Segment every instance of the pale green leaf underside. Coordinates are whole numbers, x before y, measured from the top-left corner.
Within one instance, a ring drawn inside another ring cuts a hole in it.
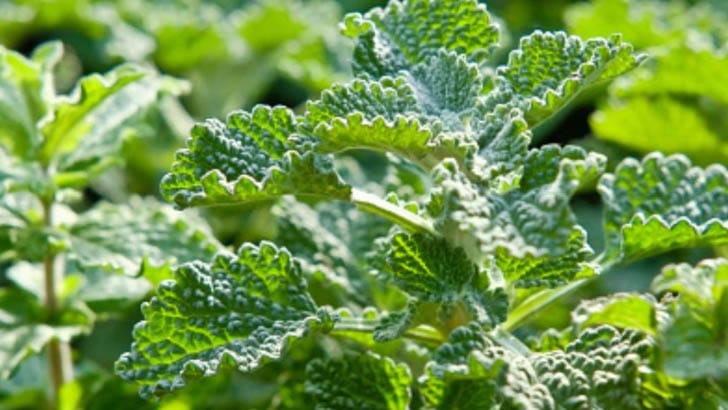
[[[601,108],[590,118],[590,124],[596,136],[600,138],[640,152],[660,151],[666,154],[683,153],[700,164],[721,163],[728,163],[728,138],[723,137],[723,127],[715,127],[711,117],[693,103],[689,103],[667,96],[650,97],[636,96],[623,101],[619,101]]]
[[[666,303],[670,318],[659,326],[664,343],[663,351],[665,372],[671,376],[687,380],[709,378],[722,379],[728,374],[728,346],[725,337],[728,327],[726,316],[728,312],[728,260],[722,259],[704,260],[695,267],[685,264],[669,265],[653,280],[652,289],[655,293],[674,292],[680,296]]]
[[[357,13],[348,15],[343,24],[342,30],[345,35],[358,40],[354,50],[353,66],[355,73],[368,75],[377,78],[387,75],[392,75],[424,62],[442,50],[455,52],[467,56],[468,60],[477,64],[483,63],[498,42],[498,27],[490,22],[490,18],[483,5],[479,5],[473,0],[413,0],[409,1],[391,1],[385,9],[376,8],[363,16]]]
[[[684,18],[687,13],[683,3],[669,2],[633,0],[593,0],[587,3],[574,4],[567,9],[564,15],[565,22],[570,32],[580,36],[588,37],[605,36],[615,33],[620,33],[639,50],[654,46],[660,46],[683,38],[687,33],[681,25],[688,22]]]
[[[647,156],[640,162],[628,158],[618,166],[613,175],[605,175],[598,186],[606,207],[604,218],[606,245],[603,258],[606,262],[636,259],[678,248],[717,245],[728,243],[728,174],[724,166],[714,165],[704,169],[693,167],[687,158],[681,155],[666,157],[658,153]]]
[[[582,91],[591,85],[610,80],[632,69],[643,60],[644,56],[635,54],[631,45],[622,42],[620,36],[612,36],[608,40],[600,38],[585,40],[559,32],[552,33],[538,31],[521,39],[520,46],[510,54],[508,64],[497,70],[494,90],[486,97],[490,105],[502,104],[522,109],[530,126],[534,127],[562,108]]]
[[[115,370],[122,378],[142,384],[141,394],[145,396],[158,395],[181,388],[194,379],[212,376],[222,369],[237,369],[243,372],[252,371],[266,362],[280,358],[290,341],[306,336],[312,329],[330,325],[329,316],[315,305],[308,293],[299,263],[285,250],[280,250],[272,244],[265,242],[258,247],[246,243],[236,254],[219,253],[209,265],[198,261],[183,265],[175,271],[175,280],[163,282],[150,302],[143,304],[144,321],[138,323],[133,331],[134,341],[131,352],[126,353],[117,361]]]
[[[166,199],[181,207],[242,203],[276,198],[287,194],[337,199],[349,199],[351,188],[344,184],[333,168],[330,158],[317,155],[311,152],[299,153],[289,142],[289,138],[297,131],[297,120],[289,109],[282,107],[257,106],[250,112],[236,112],[229,115],[226,124],[214,119],[194,127],[186,149],[178,151],[171,172],[164,177],[161,183],[161,190]]]
[[[347,356],[341,359],[317,359],[310,362],[306,368],[305,392],[313,401],[315,410],[346,410],[350,409],[373,410],[408,410],[411,397],[410,387],[411,379],[409,368],[404,364],[397,364],[392,359],[371,353],[366,353],[358,356]]]
[[[600,325],[608,325],[623,329],[633,329],[652,336],[656,334],[658,319],[657,302],[653,297],[646,295],[623,293],[617,293],[612,295],[590,300],[582,301],[571,313],[572,321],[580,330],[591,326]]]
[[[77,264],[81,270],[108,269],[134,275],[140,271],[143,261],[151,266],[160,266],[168,263],[177,264],[197,260],[209,260],[222,246],[214,238],[205,223],[192,215],[182,215],[169,206],[150,199],[132,198],[127,204],[119,205],[108,203],[102,203],[82,214],[78,218],[68,229],[70,249],[69,259]]]

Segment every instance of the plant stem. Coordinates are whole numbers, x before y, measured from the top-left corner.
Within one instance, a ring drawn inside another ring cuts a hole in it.
[[[51,408],[56,408],[58,403],[59,392],[62,385],[73,378],[69,345],[55,338],[48,343],[48,352],[49,370],[51,382]],[[56,284],[61,272],[56,272],[55,267],[56,258],[54,251],[49,251],[44,260],[44,277],[45,299],[44,304],[48,323],[53,325],[57,318],[59,307],[56,290]],[[48,228],[53,227],[52,210],[52,201],[42,200],[43,207],[44,225]]]
[[[345,319],[336,323],[331,333],[335,335],[345,333],[351,332],[371,334],[375,331],[376,321],[360,319]],[[445,342],[442,336],[436,329],[425,326],[419,326],[408,330],[401,336],[409,339],[433,346],[439,346]]]
[[[507,321],[500,326],[504,331],[512,332],[522,324],[529,318],[563,296],[581,287],[590,282],[593,278],[588,278],[575,281],[559,288],[543,290],[529,297],[520,304],[512,311],[509,314]]]
[[[431,222],[417,215],[367,192],[364,192],[357,189],[352,189],[351,200],[359,208],[364,211],[383,217],[400,226],[406,230],[413,233],[420,232],[438,235]]]

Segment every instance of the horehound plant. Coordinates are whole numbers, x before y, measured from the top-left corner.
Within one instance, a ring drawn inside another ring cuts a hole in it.
[[[604,156],[572,146],[529,147],[533,129],[563,109],[587,87],[606,82],[638,65],[643,58],[617,36],[584,40],[564,33],[536,32],[522,39],[503,66],[491,60],[500,34],[484,6],[473,1],[413,0],[391,2],[386,8],[345,17],[341,31],[355,42],[351,81],[331,87],[298,114],[285,107],[260,106],[196,125],[161,186],[163,195],[180,208],[275,201],[279,227],[278,244],[265,241],[181,265],[142,308],[145,319],[136,325],[131,350],[120,357],[115,368],[119,376],[139,384],[144,397],[160,396],[230,369],[267,377],[262,371],[273,367],[278,391],[269,403],[272,408],[359,409],[620,408],[720,408],[725,405],[728,368],[728,260],[707,260],[695,266],[668,265],[654,281],[651,294],[622,293],[583,302],[572,312],[572,326],[559,332],[549,331],[527,342],[513,334],[526,320],[553,301],[619,265],[678,248],[728,244],[728,173],[724,166],[693,167],[685,157],[651,154],[641,160],[628,159],[607,175]],[[604,205],[605,248],[598,254],[586,243],[587,233],[570,209],[570,200],[578,191],[596,186]],[[347,151],[384,153],[380,178],[356,171]]]

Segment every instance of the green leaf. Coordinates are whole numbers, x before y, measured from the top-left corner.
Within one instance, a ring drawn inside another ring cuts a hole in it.
[[[402,290],[414,297],[418,303],[433,302],[438,304],[437,315],[439,320],[446,323],[462,314],[461,310],[465,308],[466,314],[483,325],[494,326],[505,320],[508,302],[505,292],[496,285],[492,285],[487,273],[479,271],[477,265],[470,260],[462,248],[454,248],[444,239],[421,234],[410,235],[403,233],[395,233],[388,241],[385,270]],[[409,308],[387,319],[391,322],[399,315],[397,322],[416,324],[411,317],[415,309]]]
[[[250,112],[235,112],[228,116],[226,124],[213,119],[194,127],[186,149],[178,151],[171,172],[164,177],[161,183],[161,190],[166,199],[180,207],[251,202],[275,198],[285,195],[298,195],[323,198],[349,200],[351,187],[345,185],[333,168],[330,158],[318,155],[303,148],[290,144],[289,139],[297,130],[297,119],[289,109],[282,107],[257,106]]]
[[[649,295],[644,295],[624,293],[617,293],[611,295],[581,302],[571,313],[573,323],[580,329],[596,325],[608,325],[623,329],[633,329],[655,337],[658,323],[658,312],[657,301]]]
[[[306,368],[305,392],[313,401],[317,410],[353,409],[374,410],[382,409],[395,410],[404,410],[409,408],[411,397],[410,387],[411,377],[409,368],[404,364],[397,364],[392,359],[371,353],[367,353],[356,356],[347,356],[341,359],[317,359],[310,362]]]
[[[614,95],[624,99],[633,96],[650,96],[671,94],[677,97],[682,96],[703,96],[722,104],[728,104],[728,75],[725,70],[728,65],[728,56],[710,49],[698,49],[683,45],[668,48],[654,53],[654,57],[649,60],[642,66],[614,84]],[[689,77],[683,74],[690,72]]]
[[[40,353],[46,344],[55,339],[68,343],[73,337],[88,331],[88,318],[82,318],[76,314],[61,316],[65,321],[57,325],[44,324],[45,316],[40,300],[30,293],[16,289],[4,288],[0,290],[0,380],[7,379],[18,365],[30,355]]]
[[[436,172],[435,181],[439,186],[434,188],[428,211],[436,218],[436,225],[446,237],[465,249],[467,254],[476,261],[493,260],[498,269],[517,286],[555,286],[568,281],[581,272],[585,275],[593,274],[594,267],[584,264],[592,253],[585,240],[585,235],[569,207],[569,200],[579,187],[592,181],[602,172],[605,160],[601,155],[587,153],[576,147],[545,146],[541,149],[531,151],[525,160],[523,173],[518,187],[504,192],[486,190],[473,184],[451,165],[441,166]]]
[[[503,407],[508,408],[554,408],[554,402],[545,386],[538,381],[536,373],[529,363],[526,357],[495,344],[486,333],[473,324],[454,330],[450,335],[448,343],[444,344],[433,353],[432,360],[427,364],[424,375],[420,378],[421,392],[428,408],[441,409],[487,409]]]
[[[353,66],[355,73],[359,75],[368,75],[375,78],[396,74],[401,70],[407,70],[420,63],[426,62],[442,50],[451,51],[466,56],[469,61],[481,65],[498,42],[498,27],[490,22],[490,18],[483,5],[479,5],[473,0],[460,1],[456,0],[410,0],[402,2],[392,2],[384,9],[374,9],[363,16],[357,13],[349,14],[345,19],[342,30],[345,35],[357,40],[354,53]]]
[[[540,381],[548,388],[555,403],[559,403],[562,409],[579,409],[583,408],[602,409],[643,409],[642,398],[643,393],[641,382],[655,370],[650,368],[655,342],[638,332],[629,330],[621,332],[609,326],[601,326],[585,330],[562,351],[557,351],[535,354],[529,357]]]
[[[666,154],[683,153],[700,164],[725,163],[728,159],[728,141],[723,136],[724,128],[715,124],[708,112],[693,102],[688,103],[672,97],[662,96],[653,98],[637,96],[632,98],[602,107],[590,119],[590,124],[595,134],[600,138],[640,152],[660,151]]]
[[[175,280],[163,282],[150,302],[143,304],[142,309],[146,319],[135,326],[133,348],[117,361],[115,370],[122,378],[142,384],[140,393],[144,396],[158,395],[181,388],[193,380],[214,375],[224,369],[237,369],[244,372],[250,372],[267,362],[281,358],[290,342],[304,337],[312,331],[329,329],[333,324],[326,309],[317,308],[307,291],[300,264],[288,252],[264,241],[259,247],[246,243],[236,254],[220,253],[208,264],[197,261],[180,266],[175,273]]]
[[[493,91],[486,97],[490,106],[501,104],[522,109],[530,126],[534,127],[562,108],[589,86],[610,80],[632,69],[644,59],[644,55],[636,55],[631,45],[624,43],[617,34],[607,39],[600,38],[585,40],[562,32],[550,33],[536,31],[532,35],[522,38],[519,48],[510,53],[508,65],[497,68]]]
[[[164,93],[178,95],[186,91],[186,83],[131,65],[123,65],[102,76],[95,74],[82,78],[70,96],[60,97],[54,102],[52,112],[40,124],[43,140],[39,153],[39,159],[44,165],[52,164],[58,172],[70,172],[82,170],[107,161],[109,156],[117,152],[121,145],[120,127],[142,110],[156,102],[158,95]]]
[[[613,33],[621,33],[625,39],[639,49],[666,44],[680,39],[686,34],[682,30],[681,24],[687,23],[684,18],[688,14],[683,3],[677,2],[666,3],[657,1],[613,0],[593,0],[587,3],[574,4],[565,11],[564,19],[570,32],[583,37],[607,36]]]
[[[78,216],[77,220],[68,227],[68,239],[70,246],[68,257],[82,272],[95,270],[124,272],[128,275],[134,275],[140,272],[143,262],[151,266],[172,265],[201,259],[207,260],[223,247],[212,236],[206,223],[190,214],[182,214],[155,200],[133,197],[128,203],[121,205],[102,202],[90,210]]]
[[[322,93],[321,100],[309,103],[307,107],[306,122],[320,142],[316,148],[324,152],[333,152],[363,148],[392,153],[414,162],[428,171],[445,158],[452,157],[465,166],[469,166],[477,149],[476,141],[465,130],[464,120],[474,115],[472,111],[483,87],[483,81],[477,67],[456,54],[441,53],[433,57],[427,65],[416,66],[411,73],[397,78],[385,77],[378,81],[358,79],[343,85],[337,85]]]
[[[34,50],[33,56],[29,59],[18,53],[0,46],[0,147],[4,147],[9,153],[20,158],[29,158],[41,140],[41,136],[37,128],[37,124],[46,113],[55,93],[51,76],[52,69],[59,59],[62,51],[61,43],[55,42],[40,46]]]
[[[666,156],[657,153],[646,156],[641,162],[631,159],[624,160],[612,174],[605,175],[599,183],[599,190],[605,204],[604,225],[606,240],[606,248],[602,257],[603,263],[612,263],[622,260],[633,260],[678,248],[717,245],[728,243],[728,174],[724,166],[714,165],[704,169],[693,167],[688,159],[682,155]]]
[[[668,265],[655,279],[651,288],[655,293],[675,292],[678,296],[667,301],[669,320],[661,324],[660,331],[663,342],[664,367],[667,374],[673,377],[689,380],[708,378],[720,379],[728,375],[728,323],[725,316],[728,311],[728,261],[721,259],[703,261],[695,267],[686,264]]]
[[[620,332],[608,326],[587,329],[564,349],[525,355],[498,345],[489,335],[471,325],[456,330],[451,334],[449,342],[435,352],[420,381],[424,398],[429,407],[440,409],[458,408],[487,409],[493,408],[598,409],[624,408],[629,409],[642,409],[641,396],[641,381],[645,374],[649,374],[650,356],[655,342],[633,331]]]

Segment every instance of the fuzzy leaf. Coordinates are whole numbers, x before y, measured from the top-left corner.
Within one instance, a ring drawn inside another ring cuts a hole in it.
[[[448,54],[443,52],[432,57],[427,65],[421,65],[397,78],[385,77],[378,81],[357,79],[347,84],[334,86],[322,94],[321,100],[308,104],[307,122],[321,142],[317,148],[325,153],[351,149],[364,148],[393,153],[416,163],[428,170],[445,158],[454,157],[462,164],[470,164],[476,151],[476,142],[465,130],[464,120],[473,115],[473,109],[483,87],[483,81],[477,67],[456,54]]]
[[[425,400],[431,408],[443,409],[456,408],[489,409],[494,407],[548,409],[607,409],[614,408],[641,409],[640,395],[642,372],[647,370],[644,366],[648,364],[653,342],[636,332],[621,332],[606,326],[586,330],[564,349],[525,356],[496,344],[489,336],[471,325],[455,330],[448,341],[433,354],[433,361],[427,364],[425,375],[420,379]]]
[[[486,272],[481,272],[478,268],[468,257],[462,248],[454,248],[444,239],[418,234],[410,235],[398,232],[390,238],[386,258],[386,270],[395,283],[419,302],[433,302],[441,304],[438,313],[441,320],[447,321],[449,316],[456,315],[459,308],[457,304],[462,303],[469,314],[477,321],[484,325],[493,326],[505,320],[508,302],[503,290],[491,285],[491,281]],[[400,319],[409,322],[404,317]]]
[[[421,391],[428,408],[439,409],[487,409],[512,406],[516,408],[554,409],[554,403],[548,391],[538,380],[534,370],[524,356],[497,345],[480,329],[472,324],[455,330],[450,335],[448,343],[444,344],[433,353],[432,360],[426,366],[425,373],[420,379]]]
[[[693,167],[688,159],[682,155],[666,156],[656,153],[647,156],[641,162],[631,159],[624,160],[617,168],[614,174],[605,175],[600,182],[599,190],[606,206],[604,220],[606,244],[603,260],[608,263],[623,260],[637,259],[678,248],[728,244],[728,172],[724,166],[714,165],[704,169]]]
[[[718,379],[728,376],[728,322],[725,317],[728,312],[728,261],[723,259],[702,261],[696,268],[686,264],[668,265],[655,279],[652,285],[652,290],[657,293],[674,292],[679,295],[667,303],[669,319],[660,326],[661,335],[664,341],[663,351],[665,363],[665,371],[668,375],[682,379],[690,380],[710,377]]]
[[[186,149],[178,151],[171,172],[164,177],[161,183],[161,190],[166,199],[183,208],[193,206],[240,203],[276,198],[287,194],[320,197],[330,199],[349,199],[350,187],[344,184],[333,168],[330,158],[319,156],[311,152],[301,152],[289,144],[289,138],[297,129],[297,121],[292,111],[283,107],[256,106],[251,112],[235,112],[229,115],[226,124],[214,119],[194,127]]]
[[[314,408],[318,410],[341,410],[352,409],[375,410],[383,409],[392,410],[408,410],[411,397],[410,387],[411,379],[409,368],[403,364],[396,364],[393,360],[370,353],[357,356],[347,356],[341,359],[317,359],[310,362],[306,368],[306,376],[305,389],[306,394],[313,399]]]
[[[69,258],[83,271],[98,269],[105,271],[110,270],[135,275],[140,271],[143,262],[150,266],[159,266],[167,264],[179,264],[199,259],[208,260],[223,247],[213,237],[205,223],[189,214],[183,215],[175,211],[168,206],[151,199],[132,198],[127,204],[121,205],[102,203],[82,214],[78,218],[68,229],[70,247]]]
[[[248,373],[269,361],[280,359],[290,341],[304,337],[315,329],[325,329],[333,325],[326,310],[317,308],[307,291],[300,265],[286,250],[278,248],[270,243],[264,242],[258,247],[246,243],[236,254],[220,253],[208,264],[197,261],[183,265],[175,271],[175,280],[163,282],[150,302],[141,305],[146,320],[138,323],[134,330],[134,342],[131,352],[123,354],[116,364],[115,370],[122,378],[142,384],[140,393],[144,396],[158,395],[184,387],[189,381],[214,375],[224,369],[236,369]]]
[[[557,351],[535,354],[529,358],[541,381],[551,393],[557,408],[566,410],[587,408],[594,409],[610,409],[614,408],[639,410],[644,408],[641,401],[642,387],[641,380],[654,370],[648,368],[655,342],[638,332],[628,330],[621,332],[609,326],[601,326],[585,330],[562,351]]]
[[[506,278],[511,279],[518,286],[555,286],[571,279],[581,271],[588,276],[593,269],[584,263],[592,252],[586,243],[583,229],[576,224],[576,219],[569,207],[569,200],[580,186],[596,179],[604,167],[604,158],[597,154],[589,154],[576,147],[547,146],[530,152],[525,160],[524,171],[518,187],[502,193],[475,186],[452,166],[440,167],[436,176],[439,187],[434,190],[429,207],[430,213],[437,217],[436,223],[446,237],[451,238],[477,261],[495,254],[495,263]]]
[[[498,41],[498,27],[490,22],[490,18],[484,7],[473,0],[409,0],[407,1],[393,1],[384,9],[377,8],[364,15],[354,13],[347,16],[342,29],[344,34],[357,40],[355,48],[353,65],[355,73],[376,78],[396,74],[401,70],[406,70],[426,61],[442,50],[453,51],[465,56],[473,63],[482,64]]]
[[[622,42],[620,36],[612,36],[607,40],[599,38],[586,40],[561,32],[551,33],[537,31],[521,39],[520,46],[510,54],[508,64],[497,69],[494,89],[487,97],[488,103],[494,106],[500,104],[522,109],[530,126],[534,127],[563,107],[585,89],[597,83],[610,80],[637,66],[645,57],[635,54],[631,45]]]

